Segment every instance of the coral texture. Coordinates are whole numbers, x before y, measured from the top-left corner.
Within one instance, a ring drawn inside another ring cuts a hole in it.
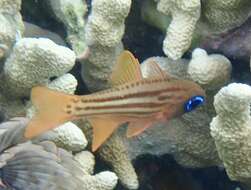
[[[75,152],[79,152],[83,150],[84,150],[88,143],[83,133],[76,125],[71,122],[67,122],[57,128],[50,131],[41,135],[41,136],[37,138],[40,141],[45,140],[49,140],[54,142],[57,146],[65,149],[69,151]]]
[[[213,137],[220,157],[223,162],[225,168],[229,177],[233,180],[241,181],[245,183],[250,182],[251,176],[251,145],[250,140],[251,134],[251,130],[250,126],[251,122],[250,112],[251,94],[251,87],[247,85],[238,83],[233,83],[223,88],[216,94],[214,104],[216,110],[217,116],[212,120],[211,125],[211,134]]]
[[[95,160],[94,156],[91,152],[87,151],[82,151],[74,155],[74,158],[79,162],[81,166],[84,170],[85,173],[86,171],[86,174],[91,174],[89,175],[93,174],[94,170]]]
[[[215,165],[221,165],[221,163],[213,139],[210,134],[209,124],[210,124],[212,118],[215,114],[213,106],[213,99],[216,89],[210,90],[205,87],[211,87],[214,83],[214,81],[218,81],[222,85],[228,82],[231,69],[231,65],[226,61],[220,64],[215,64],[210,61],[204,62],[210,66],[213,64],[220,69],[224,65],[226,73],[224,79],[221,75],[215,74],[214,70],[210,71],[206,74],[213,77],[205,83],[203,79],[195,81],[204,85],[207,94],[206,101],[206,105],[192,112],[184,114],[182,117],[173,119],[165,123],[153,127],[146,131],[141,135],[133,139],[129,140],[129,151],[133,159],[138,155],[146,153],[159,154],[169,153],[173,154],[177,162],[186,167],[203,167]],[[155,60],[165,71],[174,76],[181,78],[191,79],[188,73],[190,66],[201,68],[200,67],[201,62],[196,62],[192,65],[188,64],[189,60],[172,61],[170,58],[152,57],[143,62],[141,66],[144,76],[147,77],[147,69],[149,61]],[[196,73],[194,71],[192,78],[199,79],[205,70],[199,68]],[[132,147],[137,147],[137,149],[131,148]],[[219,89],[222,86],[218,86]]]
[[[115,64],[116,58],[121,52],[123,49],[123,44],[119,42],[117,46],[113,47],[93,46],[89,46],[90,52],[89,56],[87,60],[82,61],[81,74],[82,77],[87,86],[90,91],[96,91],[104,89],[109,87],[109,85],[108,85],[111,72],[114,64]]]
[[[114,133],[111,138],[99,149],[98,154],[101,157],[112,166],[113,170],[118,176],[118,177],[122,184],[128,188],[129,189],[138,189],[139,185],[138,179],[134,169],[129,158],[127,149],[125,146],[121,136],[117,133]]]
[[[20,115],[24,116],[25,112],[25,103],[23,100],[24,97],[29,97],[30,89],[34,86],[40,84],[40,85],[49,83],[51,78],[55,77],[59,77],[63,75],[67,72],[74,66],[75,62],[75,55],[73,51],[68,48],[61,46],[56,44],[50,40],[45,38],[21,38],[15,45],[12,52],[5,62],[3,70],[0,74],[1,81],[0,82],[0,87],[1,91],[0,96],[0,104],[3,108],[9,117]],[[63,80],[70,79],[68,74]],[[76,84],[76,79],[71,79],[72,82]]]
[[[21,8],[21,0],[12,0],[14,1],[6,0],[2,0],[0,3],[0,60],[8,55],[10,49],[16,41],[19,37],[20,39],[22,32],[23,34],[24,27],[21,16],[19,12]]]
[[[113,170],[117,175],[118,176],[120,181],[123,185],[129,189],[137,189],[139,185],[137,175],[133,167],[125,144],[123,138],[120,133],[120,131],[116,131],[98,150],[95,154],[111,166]],[[81,120],[76,123],[84,132],[89,142],[93,141],[92,140],[92,131],[91,127],[89,123],[83,120]],[[89,143],[90,147],[91,143]]]
[[[166,36],[163,43],[163,50],[166,55],[172,59],[176,60],[180,58],[186,50],[190,47],[193,33],[195,29],[196,24],[200,17],[201,8],[201,4],[200,0],[178,0],[180,1],[172,0],[160,0],[158,3],[157,9],[163,13],[167,15],[172,15],[172,21],[169,26],[167,30]]]
[[[194,81],[199,83],[202,86],[208,90],[209,89],[211,90],[218,89],[224,85],[230,80],[231,74],[231,63],[225,56],[218,54],[214,54],[208,55],[206,51],[198,48],[194,50],[192,54],[192,58],[189,64],[188,72],[190,76]]]
[[[114,47],[120,42],[122,37],[124,33],[125,27],[124,21],[128,14],[130,9],[131,1],[129,0],[94,0],[92,3],[92,11],[88,19],[86,30],[86,37],[88,45],[91,46],[97,44],[107,47]]]
[[[13,95],[21,97],[29,95],[29,92],[32,87],[37,84],[44,84],[48,83],[51,77],[57,77],[62,75],[70,70],[74,66],[75,62],[75,56],[74,52],[67,48],[56,44],[50,40],[45,38],[23,38],[16,43],[11,54],[6,61],[4,68],[4,84],[9,87],[4,91],[9,91],[9,96]]]
[[[47,0],[45,1],[51,11],[52,17],[53,15],[59,22],[63,23],[66,28],[67,32],[67,38],[68,43],[70,43],[76,55],[78,55],[85,51],[86,47],[85,38],[85,22],[84,17],[87,12],[87,6],[85,2],[86,1],[78,0]]]
[[[156,2],[158,11],[166,15],[160,14],[154,11],[156,4],[148,1],[143,4],[141,12],[144,20],[154,26],[167,31],[165,39],[163,43],[163,52],[169,57],[173,59],[178,59],[190,48],[191,40],[193,40],[192,49],[204,36],[212,36],[221,34],[237,27],[244,23],[250,15],[251,9],[251,2],[248,0],[206,0],[202,1],[196,0],[181,0],[177,1],[171,0],[161,0]]]
[[[124,33],[125,26],[124,22],[129,12],[131,4],[131,0],[93,0],[92,3],[92,10],[90,15],[89,15],[86,27],[86,38],[90,53],[88,60],[83,61],[81,74],[83,79],[86,83],[88,87],[91,91],[101,90],[107,87],[107,82],[113,66],[119,53],[122,51],[123,47],[121,40]]]
[[[217,31],[223,32],[239,26],[245,22],[250,15],[251,6],[251,2],[248,0],[208,0],[203,2],[203,17],[205,18],[205,22],[212,28]]]

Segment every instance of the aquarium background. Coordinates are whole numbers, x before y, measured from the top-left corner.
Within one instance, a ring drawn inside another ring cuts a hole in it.
[[[111,189],[124,190],[128,189],[151,190],[248,190],[250,186],[251,172],[250,119],[249,108],[251,100],[250,82],[251,22],[250,18],[251,4],[248,0],[183,0],[179,1],[171,0],[89,0],[85,1],[45,0],[0,0],[0,15],[3,21],[0,30],[0,50],[0,122],[0,139],[2,158],[0,177],[4,183],[15,189],[37,189],[40,180],[45,184],[44,179],[55,186],[51,189]],[[14,117],[31,117],[34,113],[30,100],[30,89],[40,83],[60,91],[82,95],[90,94],[109,87],[108,79],[117,56],[123,49],[131,51],[141,64],[143,75],[149,58],[153,59],[166,71],[175,77],[193,80],[203,87],[207,94],[207,104],[195,111],[150,129],[137,138],[125,139],[123,128],[117,132],[96,152],[92,154],[90,150],[92,134],[90,125],[84,121],[67,124],[62,129],[51,131],[30,142],[40,147],[43,141],[52,142],[56,148],[66,152],[67,162],[47,147],[44,154],[37,154],[36,147],[27,153],[26,139],[21,138],[26,123],[19,121],[7,127],[6,121]],[[47,154],[60,157],[62,162],[55,168],[56,162],[50,166],[56,171],[63,170],[64,172],[41,171],[35,166],[38,162],[17,162],[21,153],[32,159],[35,154],[42,164]],[[53,49],[52,57],[47,60],[46,46],[34,41],[34,47],[19,42],[27,38],[33,39],[38,37],[49,38],[57,45],[68,47],[64,54]],[[40,76],[28,61],[43,63],[38,67],[47,74]],[[19,174],[25,170],[25,175],[35,177],[37,183],[27,178],[19,182]],[[83,178],[79,177],[82,173],[74,172],[73,167],[87,169]],[[5,29],[9,24],[16,35],[9,36]],[[74,184],[59,185],[61,180],[73,180]],[[34,171],[48,174],[48,178],[40,178]],[[18,78],[20,75],[28,79],[27,86],[22,78],[15,80],[11,77]],[[109,28],[94,25],[109,22]],[[5,149],[14,155],[10,158],[6,156]],[[18,171],[11,162],[25,169]],[[54,71],[54,65],[49,65],[54,61],[59,63]],[[27,63],[28,67],[18,67],[22,63]],[[38,50],[33,58],[33,51],[37,46]],[[175,28],[170,33],[166,32],[171,27]],[[60,69],[60,64],[66,64],[65,68]],[[77,157],[83,165],[75,162]],[[18,143],[22,148],[15,150]],[[170,45],[162,46],[168,40]],[[15,70],[22,70],[15,76]],[[19,15],[22,19],[22,24],[19,23]],[[167,10],[168,14],[164,14],[162,10]],[[67,53],[75,55],[69,58]],[[69,73],[66,78],[60,78]],[[17,26],[24,24],[24,28]],[[6,137],[10,137],[7,144]],[[4,185],[1,189],[8,189]],[[41,28],[36,28],[31,23]]]

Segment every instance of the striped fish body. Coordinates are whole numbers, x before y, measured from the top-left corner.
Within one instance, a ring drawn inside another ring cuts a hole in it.
[[[154,77],[152,78],[147,78],[140,81],[128,83],[129,84],[120,85],[111,89],[102,91],[94,94],[83,96],[79,96],[76,101],[73,102],[67,106],[67,112],[78,118],[82,118],[95,117],[109,115],[123,117],[129,121],[157,116],[156,120],[161,118],[158,117],[163,115],[166,118],[170,118],[182,114],[184,102],[194,95],[201,94],[200,89],[196,84],[185,81],[175,79]],[[194,89],[198,88],[197,93]]]
[[[119,56],[118,61],[111,76],[111,82],[112,88],[88,95],[81,96],[64,94],[44,87],[33,87],[31,95],[31,99],[38,111],[29,123],[25,132],[25,137],[29,139],[46,131],[54,128],[65,122],[81,118],[85,118],[91,123],[93,130],[92,150],[95,151],[106,139],[110,137],[113,132],[122,124],[128,122],[127,136],[131,137],[139,134],[151,126],[154,122],[173,118],[184,113],[184,103],[188,101],[191,97],[198,96],[205,96],[204,91],[195,83],[190,81],[173,78],[169,76],[163,71],[159,67],[155,62],[151,63],[150,76],[147,78],[143,78],[141,72],[139,64],[130,52],[126,51]]]

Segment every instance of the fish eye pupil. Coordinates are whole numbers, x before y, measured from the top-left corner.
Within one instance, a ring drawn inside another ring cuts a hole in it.
[[[204,101],[204,97],[202,96],[195,96],[191,98],[185,103],[185,108],[184,106],[185,112],[189,112],[193,110],[203,103]]]

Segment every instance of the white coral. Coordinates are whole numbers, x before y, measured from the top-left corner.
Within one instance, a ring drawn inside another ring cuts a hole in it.
[[[80,152],[75,155],[74,156],[75,160],[77,160],[83,169],[86,174],[92,175],[94,171],[95,160],[94,156],[91,152],[87,151],[84,151]]]
[[[1,0],[0,3],[0,59],[7,56],[9,53],[11,48],[16,41],[20,38],[22,33],[24,29],[24,25],[23,24],[21,15],[19,11],[21,10],[21,0]]]
[[[114,64],[115,64],[116,59],[122,51],[124,46],[120,42],[117,46],[113,47],[105,47],[97,45],[98,46],[93,46],[89,47],[91,51],[90,56],[89,54],[88,60],[86,60],[82,63],[81,72],[81,76],[85,82],[87,86],[90,91],[96,91],[104,89],[108,87],[108,80],[110,79],[110,75]]]
[[[210,130],[211,128],[211,134],[215,141],[216,146],[220,157],[226,169],[228,175],[232,180],[236,180],[244,182],[250,181],[251,177],[251,126],[250,108],[251,98],[251,87],[247,85],[238,83],[233,83],[223,88],[216,94],[214,104],[216,110],[217,116],[212,120]]]
[[[76,79],[72,74],[66,73],[68,74],[65,74],[60,77],[59,77],[48,84],[48,87],[55,90],[63,92],[69,94],[74,94],[74,93],[76,89],[78,84]]]
[[[124,140],[119,133],[120,130],[112,134],[112,136],[100,147],[96,153],[101,159],[110,165],[118,177],[120,181],[126,188],[131,189],[137,189],[139,185],[137,175],[134,169],[128,154],[126,145],[124,144]],[[91,142],[92,140],[92,128],[90,124],[84,120],[79,120],[76,125],[81,126],[81,127],[87,137],[88,141]]]
[[[113,66],[118,56],[123,49],[123,46],[121,40],[124,33],[125,25],[125,19],[128,15],[131,5],[131,0],[93,0],[92,3],[92,10],[90,15],[89,15],[86,27],[86,38],[87,42],[90,52],[88,59],[83,61],[81,75],[83,79],[86,83],[89,90],[94,91],[100,90],[109,87],[107,83]]]
[[[159,11],[167,15],[172,15],[172,21],[167,30],[165,38],[163,44],[163,50],[166,55],[172,59],[176,60],[180,58],[183,54],[190,46],[192,38],[192,35],[195,29],[196,24],[200,17],[201,5],[200,0],[160,0],[158,3],[157,8]]]
[[[138,178],[136,173],[130,161],[127,150],[123,143],[122,137],[117,133],[114,133],[111,138],[109,138],[107,142],[98,150],[99,156],[105,160],[107,162],[113,167],[113,171],[116,173],[119,178],[120,182],[126,187],[131,190],[138,189],[139,185]]]
[[[110,47],[116,46],[120,41],[124,33],[125,26],[124,21],[128,14],[130,9],[131,4],[131,0],[92,0],[92,11],[88,19],[86,30],[86,39],[89,46],[95,44],[99,44],[103,46]]]
[[[82,189],[84,190],[110,190],[114,189],[117,184],[118,180],[118,178],[113,172],[105,171],[106,172],[101,172],[93,176],[87,176],[89,175],[84,176],[83,187],[86,187]]]
[[[51,77],[57,77],[62,75],[69,71],[73,67],[75,63],[75,53],[68,48],[56,44],[50,40],[45,38],[23,38],[16,43],[10,56],[6,61],[4,68],[4,78],[1,85],[6,86],[4,89],[8,94],[8,96],[28,96],[31,88],[35,85],[40,84],[44,84],[48,83]]]
[[[36,137],[36,141],[40,141],[49,140],[54,142],[57,146],[65,149],[69,151],[75,152],[79,152],[83,150],[84,150],[88,143],[86,138],[82,131],[73,123],[71,122],[67,122],[54,129],[53,130],[43,134],[37,138]]]
[[[87,12],[87,6],[85,1],[79,0],[45,0],[45,2],[48,6],[50,11],[52,12],[51,15],[57,20],[62,23],[66,27],[67,35],[67,40],[71,45],[73,49],[76,54],[77,55],[81,54],[86,49],[85,34],[85,22],[84,17]]]
[[[10,14],[15,14],[20,11],[21,7],[21,0],[1,0],[0,3],[0,12],[4,12]]]
[[[214,54],[208,55],[206,51],[202,49],[198,48],[193,51],[191,60],[189,63],[188,72],[192,80],[198,83],[205,88],[210,90],[217,89],[222,86],[224,85],[230,80],[232,68],[231,63],[225,56],[218,54]]]

